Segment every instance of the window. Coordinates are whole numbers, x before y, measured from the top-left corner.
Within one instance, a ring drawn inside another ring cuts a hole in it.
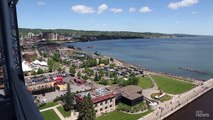
[[[94,107],[97,107],[97,104],[94,104]]]
[[[106,105],[105,109],[109,108],[107,107]]]
[[[102,111],[102,108],[99,110]]]
[[[103,102],[101,102],[100,105],[103,105]]]
[[[112,107],[112,105],[109,106]]]
[[[107,104],[107,100],[106,99],[105,104]]]
[[[112,102],[112,99],[110,99],[110,102]]]
[[[97,113],[97,110],[94,111]]]

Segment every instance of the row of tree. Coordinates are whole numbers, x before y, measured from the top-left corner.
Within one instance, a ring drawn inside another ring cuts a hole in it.
[[[75,98],[75,96],[73,92],[72,94],[70,90],[70,86],[68,83],[68,89],[67,93],[63,96],[64,106],[63,105],[65,111],[70,111],[75,109],[76,110],[79,112],[78,120],[95,120],[96,116],[95,110],[94,109],[92,100],[90,95],[86,96],[81,100],[76,101]]]

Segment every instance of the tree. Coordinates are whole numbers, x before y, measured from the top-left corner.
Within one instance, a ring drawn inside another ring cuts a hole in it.
[[[104,70],[100,70],[99,72],[99,76],[100,75],[103,77],[104,76],[106,72]]]
[[[96,116],[95,109],[94,109],[92,100],[90,94],[87,95],[89,96],[84,97],[82,101],[79,103],[78,107],[79,115],[78,120],[95,120]]]
[[[104,79],[100,79],[99,84],[106,85],[110,84],[109,83],[109,81]]]
[[[85,67],[93,67],[97,65],[97,63],[96,59],[89,59],[85,61],[84,61],[82,65],[80,66]]]
[[[113,84],[117,84],[119,80],[117,74],[113,79]]]
[[[94,81],[99,81],[99,77],[97,71],[95,74]]]
[[[57,62],[60,62],[61,58],[60,60],[60,54],[56,52],[56,53],[53,54],[52,59]]]
[[[100,59],[99,62],[99,64],[103,64],[108,65],[109,63],[109,59]]]
[[[44,73],[43,69],[39,68],[37,71],[37,74],[43,74]]]
[[[137,85],[139,80],[139,78],[137,77],[130,77],[128,80],[128,85]]]
[[[32,72],[32,75],[36,75],[37,73],[34,69]]]
[[[85,74],[82,78],[85,80],[89,79],[90,78],[86,75]]]
[[[49,72],[52,72],[54,68],[54,61],[52,59],[48,59],[48,68]]]
[[[77,74],[77,75],[80,79],[81,77],[82,76],[80,70]]]
[[[72,67],[75,69],[78,67],[74,64],[72,64]]]
[[[75,94],[71,93],[70,88],[70,84],[67,84],[67,92],[64,97],[64,107],[63,105],[64,109],[64,110],[69,111],[73,109],[74,109],[74,102],[73,104],[74,100],[74,95]]]
[[[69,72],[70,74],[75,75],[76,71],[74,67],[71,66],[69,70]]]
[[[85,69],[85,73],[89,76],[95,75],[94,74],[94,70],[90,69],[87,67]]]

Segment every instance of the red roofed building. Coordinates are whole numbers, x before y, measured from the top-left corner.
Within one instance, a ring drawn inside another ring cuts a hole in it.
[[[85,84],[86,81],[82,79],[78,78],[74,78],[74,82],[79,83],[77,84],[81,85]]]
[[[78,101],[82,99],[89,94],[90,94],[91,97],[93,102],[96,113],[96,116],[99,116],[103,114],[104,113],[105,113],[115,110],[115,96],[116,96],[113,92],[106,88],[98,88],[100,89],[96,89],[92,91],[80,93],[76,95],[76,100]]]

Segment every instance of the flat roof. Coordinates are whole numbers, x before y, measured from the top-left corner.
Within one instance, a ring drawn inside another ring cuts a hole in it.
[[[115,97],[115,94],[113,92],[106,88],[100,88],[90,91],[79,93],[77,95],[78,98],[81,99],[89,94],[90,94],[91,97],[94,104],[95,103],[100,102],[111,98]]]
[[[142,96],[142,88],[138,86],[134,85],[130,85],[123,87],[118,90],[121,92],[122,96],[130,100],[133,100],[138,98]]]

